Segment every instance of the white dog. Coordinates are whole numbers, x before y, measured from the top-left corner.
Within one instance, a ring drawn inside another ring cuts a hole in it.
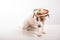
[[[37,35],[40,36],[43,34],[44,34],[43,29],[44,23],[46,19],[46,16],[50,16],[48,14],[48,10],[44,9],[39,8],[41,9],[36,9],[32,12],[34,12],[33,16],[32,16],[25,21],[24,24],[23,29],[29,31],[36,31],[37,29]]]

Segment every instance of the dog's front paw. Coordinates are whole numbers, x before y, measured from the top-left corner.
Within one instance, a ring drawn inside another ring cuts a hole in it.
[[[47,34],[44,32],[42,32],[42,34]]]
[[[43,35],[38,35],[36,36],[41,37]]]

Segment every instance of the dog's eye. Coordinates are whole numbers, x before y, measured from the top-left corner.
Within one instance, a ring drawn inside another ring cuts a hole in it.
[[[44,20],[41,16],[40,19],[41,21],[45,21]]]

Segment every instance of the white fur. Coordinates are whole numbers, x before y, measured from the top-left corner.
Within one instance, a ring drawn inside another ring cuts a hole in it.
[[[23,29],[28,29],[26,28],[30,25],[33,25],[31,26],[35,28],[35,31],[37,28],[38,32],[37,30],[37,35],[41,35],[42,31],[42,27],[43,29],[42,25],[43,25],[41,21],[37,21],[35,16],[33,19],[33,16],[31,16],[25,20],[23,27]],[[41,28],[38,28],[38,25],[41,25]],[[31,29],[33,29],[32,27]]]

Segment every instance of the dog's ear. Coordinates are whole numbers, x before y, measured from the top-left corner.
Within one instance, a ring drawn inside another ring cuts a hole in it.
[[[50,19],[50,15],[48,14],[47,15]]]
[[[49,12],[47,9],[47,16],[50,17]]]

